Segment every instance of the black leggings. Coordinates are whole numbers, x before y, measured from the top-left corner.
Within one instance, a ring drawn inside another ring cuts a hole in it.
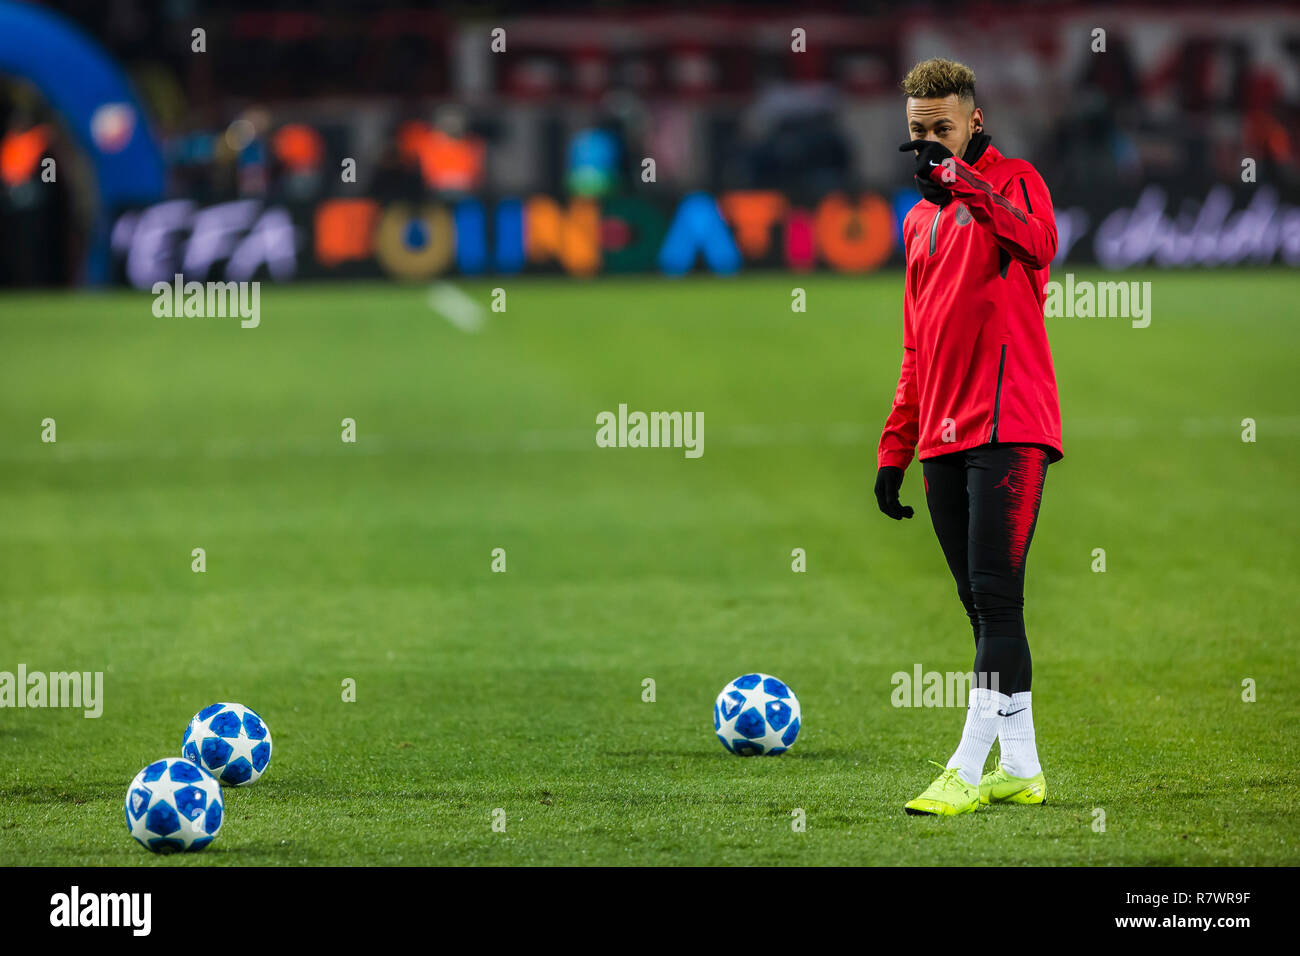
[[[1024,572],[1028,551],[1036,523],[1049,457],[1043,446],[1021,444],[986,445],[925,460],[922,464],[927,500],[934,527],[973,629],[976,645],[974,670],[978,683],[1008,695],[1030,690],[1033,670],[1023,620]]]

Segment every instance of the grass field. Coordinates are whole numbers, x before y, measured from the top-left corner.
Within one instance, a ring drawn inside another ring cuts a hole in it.
[[[1300,864],[1300,655],[1296,486],[1300,463],[1297,275],[1284,271],[1124,276],[1152,280],[1154,319],[1146,330],[1121,319],[1051,319],[1067,457],[1051,469],[1029,565],[1027,605],[1039,746],[1052,795],[1044,808],[1001,807],[946,821],[901,812],[954,749],[964,717],[960,709],[892,707],[893,672],[969,670],[974,646],[910,469],[903,493],[918,519],[896,524],[875,511],[873,449],[893,392],[900,354],[901,277],[468,281],[459,288],[486,304],[493,285],[507,288],[507,310],[470,335],[429,311],[426,288],[369,284],[263,287],[261,328],[244,331],[234,319],[156,319],[143,293],[9,295],[0,300],[0,669],[104,671],[105,707],[99,720],[68,710],[0,709],[0,864],[142,865],[453,864]],[[147,761],[176,753],[189,716],[217,699],[257,708],[274,732],[275,759],[256,787],[227,792],[227,822],[206,853],[154,858],[129,839],[121,816],[126,784]],[[753,669],[780,675],[801,697],[805,730],[781,758],[733,758],[714,739],[709,709],[726,680]],[[619,406],[705,412],[705,454],[595,447],[595,415]],[[790,313],[791,286],[807,288],[808,313]],[[490,573],[492,549],[505,548],[508,572]],[[807,573],[791,573],[791,549],[806,549]],[[339,440],[343,417],[356,419],[357,443]],[[40,442],[44,418],[57,420],[57,444]],[[206,549],[207,573],[191,572],[193,548]],[[1240,440],[1245,417],[1257,420],[1258,441]],[[1105,548],[1107,572],[1093,573],[1093,548]],[[657,701],[642,702],[642,679],[655,679]],[[356,680],[356,702],[342,701],[343,679]],[[807,832],[793,832],[793,809],[806,811]],[[1245,678],[1256,681],[1257,701],[1242,702]],[[506,832],[492,830],[493,809],[506,811]]]

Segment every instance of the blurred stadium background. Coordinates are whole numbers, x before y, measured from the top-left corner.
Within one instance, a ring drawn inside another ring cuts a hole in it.
[[[1289,5],[1190,2],[1173,5],[895,3],[731,4],[449,4],[441,12],[410,3],[96,2],[0,5],[0,169],[4,223],[0,281],[9,286],[123,282],[142,287],[182,270],[189,279],[396,277],[559,271],[575,274],[771,268],[865,272],[901,262],[896,225],[916,197],[895,148],[904,133],[897,82],[911,63],[933,54],[961,59],[975,68],[993,139],[1004,152],[1035,161],[1053,191],[1061,237],[1059,262],[1172,266],[1300,262],[1300,11]],[[713,198],[727,228],[710,230],[711,205],[682,204],[695,193]],[[39,188],[43,158],[57,162],[56,188]],[[1245,157],[1256,160],[1255,183],[1241,181]],[[1093,52],[1092,30],[1105,30],[1105,53]],[[493,52],[493,30],[502,30],[505,52]],[[645,158],[654,159],[654,182],[643,181]]]

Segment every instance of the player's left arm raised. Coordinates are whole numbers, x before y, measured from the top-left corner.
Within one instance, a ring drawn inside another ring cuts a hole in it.
[[[918,149],[918,173],[923,169],[928,178],[966,205],[975,221],[991,232],[996,242],[1015,259],[1031,269],[1040,269],[1048,266],[1056,255],[1058,239],[1050,193],[1038,172],[1027,162],[1016,160],[1013,174],[1000,192],[983,176],[964,161],[953,156],[942,144],[932,141],[914,141],[905,147]]]

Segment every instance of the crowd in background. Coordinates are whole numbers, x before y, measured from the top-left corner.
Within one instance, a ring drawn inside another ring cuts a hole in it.
[[[504,7],[495,19],[477,6],[473,17],[424,12],[398,4],[225,4],[218,13],[184,0],[158,6],[138,0],[60,5],[123,60],[165,141],[172,193],[206,201],[246,195],[305,199],[341,190],[343,160],[355,159],[357,180],[377,194],[537,191],[598,196],[630,187],[645,157],[655,157],[657,181],[683,189],[779,188],[796,197],[841,189],[894,187],[906,181],[908,167],[889,156],[904,134],[897,80],[935,35],[924,5],[902,5],[871,17],[812,7],[793,13],[762,6],[717,15],[616,3],[596,17],[527,15]],[[1243,154],[1258,159],[1261,177],[1296,180],[1300,122],[1300,16],[1286,15],[1253,34],[1235,35],[1200,18],[1158,17],[1176,38],[1165,52],[1142,56],[1134,39],[1143,21],[1116,18],[1102,52],[1093,51],[1088,23],[1030,4],[1029,15],[1006,14],[1014,52],[967,50],[995,142],[1033,157],[1058,191],[1164,180],[1204,183],[1236,177]],[[0,170],[21,176],[20,155],[30,151],[32,118],[11,114]],[[939,54],[961,57],[962,21],[952,20]],[[504,30],[505,52],[491,51],[495,23]],[[804,50],[794,53],[791,30],[803,24]],[[204,52],[192,50],[195,24],[204,30]]]
[[[959,59],[975,68],[987,129],[1004,152],[1033,160],[1060,201],[1156,183],[1204,192],[1212,183],[1239,181],[1243,157],[1254,159],[1256,179],[1300,195],[1300,12],[1283,5],[1236,12],[1193,1],[1168,11],[1031,2],[1001,7],[949,5],[940,17],[929,3],[712,6],[610,2],[589,12],[532,12],[529,4],[453,5],[436,13],[394,0],[206,4],[190,0],[70,0],[54,5],[121,61],[164,148],[168,195],[208,203],[243,197],[306,202],[359,192],[377,198],[478,195],[611,196],[637,188],[651,157],[656,183],[674,192],[777,188],[796,203],[813,202],[831,192],[906,188],[912,170],[895,149],[906,137],[898,80],[912,63],[931,54]],[[42,159],[53,156],[75,171],[79,157],[57,119],[30,86],[0,75],[0,201],[9,220],[34,235],[73,216],[86,220],[86,198],[67,189],[31,190]],[[49,263],[19,262],[18,273],[49,282],[66,282],[59,263],[79,258],[70,250]],[[78,243],[74,228],[48,242]]]

